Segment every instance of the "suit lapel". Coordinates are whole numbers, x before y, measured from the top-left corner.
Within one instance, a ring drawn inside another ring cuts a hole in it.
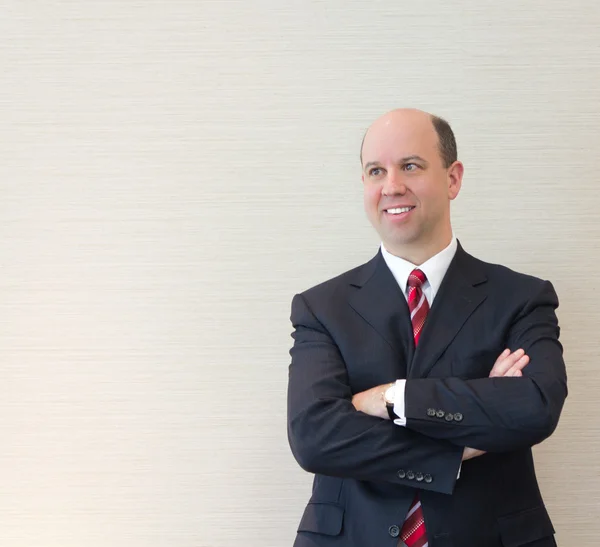
[[[428,315],[408,373],[408,378],[423,378],[427,376],[441,355],[456,336],[475,309],[484,301],[488,294],[487,279],[481,263],[465,252],[459,242],[458,248],[439,289]]]
[[[408,364],[411,360],[414,350],[414,344],[408,308],[405,297],[379,251],[373,259],[358,270],[355,280],[350,284],[357,288],[350,297],[349,302],[352,307],[373,329],[379,333],[400,356],[404,356]]]
[[[411,322],[406,299],[379,251],[373,259],[357,270],[356,277],[351,283],[356,289],[349,299],[350,305],[373,329],[379,333],[400,356],[404,356],[408,365],[407,378],[423,378],[427,376],[439,358],[461,329],[469,317],[486,298],[488,293],[487,278],[481,262],[465,252],[459,242],[457,250],[439,289],[428,315],[417,348],[415,349]]]

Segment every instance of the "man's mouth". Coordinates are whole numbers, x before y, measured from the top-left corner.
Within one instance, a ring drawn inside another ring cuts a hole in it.
[[[414,206],[406,206],[408,207],[403,207],[386,209],[385,212],[389,214],[396,215],[402,214],[403,213],[407,213],[414,209]]]

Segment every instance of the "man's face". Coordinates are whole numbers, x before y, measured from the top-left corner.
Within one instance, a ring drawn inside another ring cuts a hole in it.
[[[449,203],[458,193],[462,176],[462,164],[458,164],[460,172],[458,178],[452,174],[456,164],[449,169],[445,168],[439,151],[437,134],[428,114],[417,111],[394,111],[376,121],[368,131],[362,150],[363,166],[364,200],[365,210],[370,221],[379,234],[386,248],[392,252],[408,247],[423,246],[434,247],[440,243],[448,244],[451,233]]]

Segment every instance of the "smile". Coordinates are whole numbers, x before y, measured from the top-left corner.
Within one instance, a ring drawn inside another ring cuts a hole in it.
[[[389,214],[396,215],[409,212],[415,207],[410,206],[408,207],[404,207],[388,209],[384,210]]]

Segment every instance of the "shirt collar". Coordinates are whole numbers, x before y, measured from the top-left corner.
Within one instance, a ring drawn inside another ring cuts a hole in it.
[[[440,286],[458,247],[456,238],[453,234],[450,244],[444,249],[419,266],[417,266],[406,260],[389,253],[381,242],[381,252],[386,263],[404,294],[406,294],[407,282],[410,274],[416,267],[423,271],[431,288],[431,304]]]

